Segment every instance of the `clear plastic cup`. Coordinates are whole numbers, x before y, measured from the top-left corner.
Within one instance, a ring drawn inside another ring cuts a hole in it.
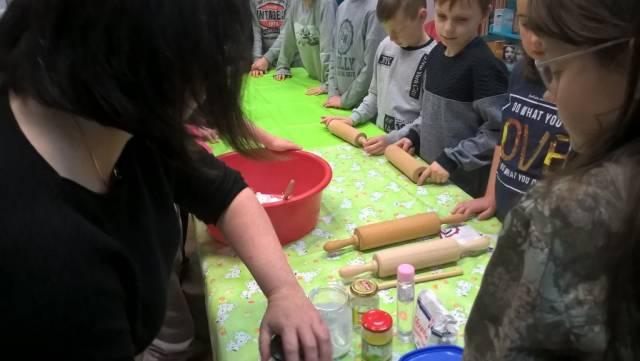
[[[351,351],[353,333],[351,309],[349,302],[349,295],[344,288],[337,286],[326,286],[313,289],[309,294],[309,299],[319,312],[330,332],[333,351],[332,356],[335,360]]]

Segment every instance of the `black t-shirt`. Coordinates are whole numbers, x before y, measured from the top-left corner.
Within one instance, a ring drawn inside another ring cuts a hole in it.
[[[515,65],[510,81],[509,94],[509,103],[503,108],[502,115],[503,119],[502,148],[501,160],[496,175],[496,215],[500,220],[504,220],[506,216],[528,190],[549,170],[562,167],[570,150],[569,136],[557,114],[557,106],[542,99],[546,90],[544,84],[526,78],[524,72],[524,62]]]
[[[60,177],[32,146],[20,129],[9,107],[7,90],[0,92],[0,275],[2,281],[0,296],[0,347],[4,356],[15,354],[25,360],[131,360],[148,345],[158,332],[164,318],[168,279],[179,242],[180,235],[174,203],[209,223],[215,223],[233,200],[246,186],[240,175],[209,155],[198,160],[209,172],[195,172],[172,166],[151,145],[135,137],[128,142],[116,165],[119,177],[113,178],[109,192],[104,195],[94,193],[76,183]]]

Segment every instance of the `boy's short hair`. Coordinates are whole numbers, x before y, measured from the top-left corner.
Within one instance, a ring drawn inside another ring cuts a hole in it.
[[[387,22],[393,18],[399,10],[403,10],[403,15],[410,19],[414,19],[418,16],[418,12],[423,8],[427,8],[426,0],[378,0],[376,12],[378,19],[381,23]]]
[[[483,13],[483,15],[487,15],[489,11],[489,7],[492,3],[492,1],[490,0],[462,0],[468,3],[472,3],[474,2],[478,4]],[[450,8],[451,7],[455,6],[458,2],[460,0],[435,0],[436,3],[440,2],[441,3],[449,3]]]

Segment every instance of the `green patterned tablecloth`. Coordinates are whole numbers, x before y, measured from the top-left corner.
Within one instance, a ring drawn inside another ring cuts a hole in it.
[[[320,217],[317,227],[303,239],[284,247],[287,257],[301,285],[307,292],[316,287],[339,281],[338,269],[344,265],[368,262],[375,251],[359,252],[350,247],[337,255],[328,255],[321,247],[326,241],[349,237],[356,226],[431,211],[446,215],[460,201],[470,198],[454,185],[418,187],[401,174],[382,157],[369,157],[361,150],[342,143],[318,127],[316,118],[327,113],[321,106],[323,97],[305,98],[304,89],[315,83],[297,75],[284,86],[301,93],[297,108],[303,121],[291,127],[283,126],[292,114],[273,119],[273,115],[284,108],[284,103],[295,102],[295,98],[278,98],[288,93],[270,78],[248,80],[245,102],[248,115],[261,126],[279,135],[286,136],[303,144],[305,148],[329,161],[334,173],[333,180],[324,192]],[[200,249],[206,285],[209,320],[217,361],[258,360],[258,332],[261,319],[266,307],[266,300],[247,269],[228,247],[217,244],[202,244]],[[477,293],[485,267],[490,257],[486,255],[463,259],[458,264],[466,272],[463,276],[418,285],[417,290],[431,288],[460,323],[459,344],[463,342],[464,324]],[[501,225],[496,219],[483,222],[472,221],[468,224],[477,232],[495,237]],[[381,307],[395,317],[395,289],[380,292]],[[354,350],[342,360],[360,360],[360,336],[354,333]],[[393,345],[395,359],[413,348],[396,340]],[[303,128],[308,128],[311,134],[299,135]]]

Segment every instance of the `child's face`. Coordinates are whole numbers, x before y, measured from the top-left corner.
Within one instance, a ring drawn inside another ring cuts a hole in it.
[[[540,38],[536,36],[533,32],[531,32],[528,26],[528,6],[529,0],[518,0],[517,5],[517,20],[519,23],[520,33],[524,50],[530,57],[537,60],[542,58],[544,55]]]
[[[594,53],[591,53],[548,63],[548,74],[553,74],[546,98],[558,105],[558,114],[570,136],[572,147],[576,152],[583,152],[588,151],[588,145],[612,130],[616,125],[617,116],[623,104],[625,90],[626,78],[624,71],[605,66],[599,62]],[[541,38],[544,54],[543,61],[553,59],[583,49],[549,38]]]
[[[404,14],[404,11],[400,10],[396,13],[392,19],[383,23],[383,27],[392,41],[401,47],[419,46],[424,41],[425,35],[424,24],[427,17],[427,12],[426,8],[422,8],[416,17],[412,19]]]
[[[474,39],[477,35],[479,27],[487,11],[481,8],[477,1],[473,0],[458,0],[456,4],[452,7],[449,1],[441,0],[436,0],[436,16],[435,18],[436,28],[442,41],[447,48],[447,55],[452,56],[463,50],[466,45]]]

